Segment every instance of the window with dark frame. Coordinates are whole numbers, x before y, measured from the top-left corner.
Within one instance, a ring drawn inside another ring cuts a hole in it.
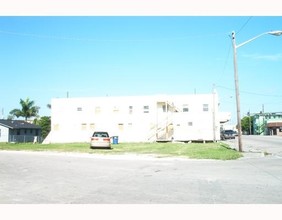
[[[203,110],[204,112],[208,112],[209,110],[209,105],[207,104],[203,104]]]
[[[188,104],[184,104],[183,107],[182,111],[185,112],[189,112],[189,108]]]
[[[143,109],[144,114],[145,113],[149,113],[149,106],[144,106]]]
[[[132,114],[133,112],[133,106],[129,106],[129,114]]]

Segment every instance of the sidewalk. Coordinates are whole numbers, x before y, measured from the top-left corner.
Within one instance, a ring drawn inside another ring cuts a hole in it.
[[[270,156],[282,157],[282,145],[281,147],[281,151],[279,148],[278,150],[268,146],[269,145],[263,144],[264,143],[258,145],[257,143],[247,139],[246,137],[242,136],[243,152],[244,158],[257,158],[261,157]],[[231,148],[236,150],[239,151],[238,143],[238,139],[236,136],[236,139],[226,140],[222,142],[228,144]]]

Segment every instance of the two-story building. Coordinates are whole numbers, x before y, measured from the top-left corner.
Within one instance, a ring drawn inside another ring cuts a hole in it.
[[[94,131],[105,131],[109,132],[110,136],[118,136],[120,142],[144,142],[167,141],[173,140],[178,141],[215,141],[220,139],[220,121],[218,97],[216,92],[211,94],[172,95],[135,96],[113,97],[64,98],[56,98],[51,100],[51,132],[43,143],[82,142],[88,142],[91,136]]]
[[[273,135],[282,136],[282,112],[259,112],[261,113],[256,113],[252,115],[253,117],[253,126],[254,134],[257,135]]]

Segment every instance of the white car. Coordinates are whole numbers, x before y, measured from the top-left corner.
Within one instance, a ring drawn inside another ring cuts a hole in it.
[[[109,136],[108,132],[100,131],[95,131],[92,136],[91,138],[90,147],[91,148],[111,148],[111,138]]]

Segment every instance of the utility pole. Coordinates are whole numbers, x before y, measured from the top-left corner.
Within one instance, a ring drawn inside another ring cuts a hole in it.
[[[213,117],[213,142],[216,142],[216,123],[215,110],[216,106],[215,108],[216,105],[215,100],[216,91],[215,88],[215,84],[213,84],[213,89],[212,93],[213,99],[213,113],[212,111]]]
[[[232,32],[232,37],[233,53],[234,71],[235,88],[236,94],[236,102],[237,116],[237,120],[238,138],[238,147],[240,152],[242,152],[242,142],[241,125],[240,107],[240,98],[239,89],[238,74],[237,57],[237,50],[235,38],[235,32]]]
[[[232,35],[233,52],[234,70],[235,87],[236,93],[236,98],[237,116],[238,135],[238,139],[239,151],[242,152],[242,140],[241,127],[240,108],[240,98],[239,89],[238,76],[237,57],[237,48],[238,48],[246,44],[251,42],[256,39],[262,36],[269,34],[275,36],[280,36],[282,35],[282,31],[280,30],[276,31],[272,31],[263,33],[252,38],[238,45],[236,45],[235,37],[235,33],[233,30]]]
[[[249,119],[249,135],[251,135],[251,116],[250,109],[248,113]]]

